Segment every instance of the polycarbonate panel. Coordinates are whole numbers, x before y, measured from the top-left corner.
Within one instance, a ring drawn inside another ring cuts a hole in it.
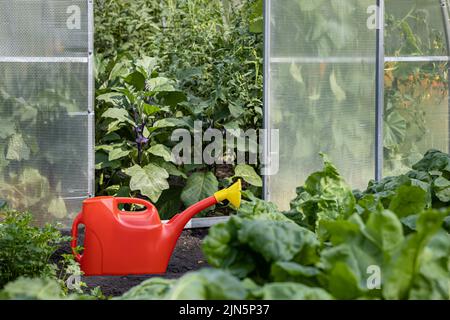
[[[441,6],[439,1],[429,0],[385,0],[385,33],[386,53],[385,76],[384,139],[383,143],[384,153],[383,176],[405,173],[411,166],[420,159],[427,150],[433,148],[448,152],[449,144],[449,111],[448,88],[448,46],[445,29],[449,29],[449,22],[445,18],[447,8]]]
[[[296,57],[300,56],[313,58],[322,57],[329,57],[337,55],[343,57],[359,57],[363,56],[374,58],[374,36],[364,37],[368,27],[375,28],[375,0],[342,0],[337,1],[321,0],[271,0],[270,21],[271,26],[270,53],[271,57]]]
[[[93,182],[92,162],[93,156],[93,114],[88,112],[92,107],[92,66],[88,51],[92,42],[88,29],[88,1],[24,0],[6,1],[0,0],[0,200],[6,200],[9,207],[32,212],[38,224],[60,222],[68,226],[75,215],[79,212],[83,199],[89,196]]]
[[[266,105],[267,129],[279,129],[279,170],[277,174],[266,177],[266,196],[284,210],[289,207],[289,202],[295,195],[295,188],[303,184],[307,176],[323,167],[319,152],[326,153],[352,187],[364,187],[370,179],[374,178],[376,66],[376,48],[375,1],[359,0],[323,1],[286,1],[270,1],[269,16],[265,18],[270,21],[269,46],[269,69],[266,75]],[[271,141],[269,147],[272,151],[276,150],[275,141]]]
[[[86,57],[88,52],[88,44],[87,39],[88,27],[87,0],[0,0],[0,56],[49,57]]]
[[[392,62],[386,64],[385,79],[384,141],[384,176],[401,174],[409,171],[412,165],[422,158],[425,152],[432,148],[445,152],[449,152],[449,108],[447,76],[448,72],[448,63],[444,62],[425,63],[411,62]]]
[[[444,19],[442,13],[442,9],[439,0],[385,0],[385,52],[386,56],[448,56],[446,45]]]

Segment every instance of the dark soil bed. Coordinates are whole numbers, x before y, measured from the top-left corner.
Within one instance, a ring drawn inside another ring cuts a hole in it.
[[[82,281],[86,283],[91,288],[99,286],[102,290],[103,294],[107,296],[117,296],[124,293],[134,286],[138,285],[143,281],[152,277],[178,278],[190,271],[196,270],[208,266],[201,250],[201,242],[207,234],[207,229],[193,229],[191,230],[184,230],[178,241],[168,266],[167,273],[163,275],[141,275],[119,276],[103,276],[83,277]],[[60,249],[54,256],[57,257],[64,253],[70,252],[70,247],[68,246]]]

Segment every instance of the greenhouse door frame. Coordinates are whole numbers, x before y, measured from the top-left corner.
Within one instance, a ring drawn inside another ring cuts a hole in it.
[[[88,183],[88,197],[95,197],[95,78],[94,71],[95,67],[94,54],[94,36],[95,32],[94,17],[94,0],[87,0],[88,4],[87,8],[88,12],[88,112]]]
[[[383,139],[384,111],[384,96],[385,92],[384,83],[384,67],[386,62],[450,62],[450,0],[436,0],[440,6],[444,23],[444,27],[448,56],[400,56],[396,57],[392,56],[385,56],[384,29],[385,5],[385,0],[375,0],[378,9],[377,14],[376,39],[376,61],[375,65],[376,71],[375,124],[375,169],[374,176],[377,181],[381,180],[383,176],[383,164],[384,160]],[[353,57],[348,58],[342,57],[334,57],[320,58],[316,57],[288,58],[289,61],[283,61],[279,58],[272,58],[270,54],[271,35],[270,18],[272,0],[264,0],[264,20],[265,24],[264,31],[264,105],[263,120],[265,132],[263,150],[264,163],[269,166],[272,157],[270,128],[270,109],[269,105],[270,97],[270,66],[272,62],[284,62],[317,63],[323,62],[332,63],[344,63],[367,62],[367,58],[361,57],[360,59]],[[269,175],[263,176],[263,199],[270,200],[268,185]],[[450,151],[450,116],[449,119],[449,145],[448,147]],[[449,112],[450,115],[450,95],[448,98]],[[450,67],[449,65],[448,80],[450,77]],[[448,84],[450,86],[450,80]]]

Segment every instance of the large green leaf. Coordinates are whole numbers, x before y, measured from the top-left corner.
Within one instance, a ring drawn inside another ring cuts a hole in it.
[[[51,200],[48,208],[48,212],[53,216],[59,219],[63,219],[67,216],[68,212],[65,202],[61,197],[56,198]]]
[[[170,189],[164,190],[161,195],[159,199],[155,204],[158,209],[159,214],[162,219],[168,219],[172,218],[175,214],[179,213],[182,206],[182,203],[180,198],[182,190],[182,187],[170,187]]]
[[[119,61],[116,63],[114,65],[111,71],[110,72],[109,79],[112,80],[113,80],[120,77],[126,77],[124,76],[128,75],[130,62],[129,60],[122,60],[124,61]]]
[[[287,282],[292,281],[304,283],[313,282],[309,279],[313,279],[321,273],[318,268],[311,266],[304,266],[294,262],[288,262],[280,261],[273,264],[271,268],[271,275],[274,282]]]
[[[4,118],[0,119],[0,139],[5,139],[9,137],[15,133],[15,126],[14,122],[10,121],[10,119],[9,119]]]
[[[370,213],[363,233],[377,245],[381,251],[390,256],[403,242],[404,238],[402,224],[395,214],[388,210],[377,210]]]
[[[148,104],[144,104],[143,107],[143,109],[146,115],[150,116],[160,111],[162,109],[158,107],[157,106]]]
[[[335,72],[333,71],[330,76],[330,86],[333,93],[337,101],[340,102],[344,101],[347,98],[346,93],[338,83],[337,81]]]
[[[281,283],[270,283],[265,285],[262,289],[257,291],[257,296],[260,295],[262,299],[267,300],[332,300],[333,298],[328,292],[321,288],[315,288],[304,285],[299,283],[289,282],[283,282]]]
[[[249,9],[250,12],[249,17],[249,31],[253,33],[262,33],[264,30],[263,8],[264,7],[263,0],[258,0],[253,3]]]
[[[239,277],[243,278],[253,271],[256,267],[253,257],[240,246],[237,236],[237,232],[245,221],[236,216],[232,216],[226,223],[217,224],[210,228],[209,232],[202,245],[202,249],[209,264],[214,267],[228,270],[233,274]]]
[[[245,111],[243,107],[237,102],[229,102],[228,107],[231,114],[234,118],[239,118]]]
[[[121,164],[120,160],[109,161],[109,155],[102,151],[97,151],[95,154],[95,163],[96,161],[95,168],[97,170],[99,170],[107,168],[116,169],[120,168]]]
[[[414,280],[414,284],[411,289],[409,298],[416,300],[448,300],[450,297],[449,287],[450,269],[450,235],[442,229],[429,241],[422,262],[419,268],[419,274]]]
[[[413,286],[414,281],[420,271],[420,267],[423,262],[425,248],[432,238],[439,230],[443,224],[444,213],[432,209],[421,214],[417,221],[416,232],[408,236],[396,253],[392,261],[386,268],[383,289],[383,294],[386,299],[408,299]]]
[[[163,168],[172,176],[181,177],[185,179],[187,179],[187,177],[185,173],[181,170],[176,167],[173,163],[165,161],[165,160],[160,158],[156,158],[151,160],[151,162]]]
[[[166,92],[175,91],[174,84],[173,86],[173,81],[167,78],[161,77],[155,77],[157,78],[152,78],[147,81],[147,90],[151,92]]]
[[[290,66],[290,72],[291,76],[299,83],[302,84],[304,84],[304,80],[301,71],[302,73],[302,66],[298,66],[294,63],[292,62]]]
[[[130,118],[128,113],[127,110],[119,108],[108,108],[102,115],[103,118],[109,118],[114,119],[120,122],[124,122],[128,123],[132,125],[135,125],[134,121]]]
[[[364,294],[367,290],[366,284],[367,274],[367,269],[371,266],[375,265],[380,266],[383,258],[383,253],[379,247],[383,246],[374,239],[363,232],[364,225],[361,219],[357,215],[353,215],[347,220],[326,220],[322,221],[323,228],[330,235],[332,246],[326,248],[321,252],[320,267],[325,271],[326,287],[330,290],[331,294],[337,298],[344,299],[353,299]],[[379,229],[380,224],[372,223],[371,230],[374,234],[379,234],[384,231]]]
[[[443,177],[438,177],[433,183],[433,190],[440,201],[444,202],[449,202],[450,200],[450,181],[447,179]]]
[[[217,179],[213,173],[208,171],[209,172],[197,172],[188,177],[187,183],[182,192],[181,198],[185,205],[189,206],[194,204],[206,198],[211,196],[218,191],[218,183]]]
[[[333,220],[350,216],[353,212],[356,202],[351,189],[340,176],[336,168],[328,159],[325,155],[322,155],[324,159],[324,167],[322,171],[315,172],[308,177],[303,187],[297,188],[297,197],[290,202],[291,210],[286,214],[291,218],[314,230],[319,228],[321,220]]]
[[[390,204],[389,209],[396,213],[400,218],[415,214],[421,213],[425,208],[427,204],[427,192],[421,188],[417,186],[409,186],[405,185],[398,188],[396,194],[392,199]]]
[[[258,187],[262,187],[262,181],[261,177],[257,174],[253,167],[249,165],[244,164],[240,164],[235,167],[235,176],[243,178],[244,180],[250,184]]]
[[[58,300],[63,298],[63,293],[62,289],[60,285],[56,280],[51,279],[37,278],[33,279],[29,278],[21,277],[20,278],[5,285],[5,286],[1,292],[2,296],[9,299],[26,300]]]
[[[125,98],[125,97],[122,93],[116,92],[107,92],[109,93],[105,93],[98,96],[95,98],[99,101],[102,101],[109,104],[113,105],[115,107],[119,107],[122,105]]]
[[[188,119],[184,118],[165,118],[159,120],[155,122],[153,127],[156,128],[168,128],[170,127],[193,128],[193,122]]]
[[[406,135],[406,131],[407,123],[404,117],[401,116],[400,113],[394,111],[389,114],[386,118],[384,122],[384,148],[392,148],[397,146],[404,141]]]
[[[262,255],[267,261],[288,261],[301,251],[305,242],[306,235],[303,233],[310,232],[290,221],[275,221],[253,220],[244,223],[238,233],[239,241],[249,246],[255,251]]]
[[[450,172],[450,155],[437,150],[432,149],[425,153],[425,157],[411,167],[415,170],[427,172],[436,171],[445,171]]]
[[[145,76],[141,72],[135,71],[127,76],[124,80],[124,81],[133,86],[139,91],[143,91],[145,88],[146,80]]]
[[[160,100],[162,105],[170,106],[175,107],[180,103],[186,102],[187,98],[187,96],[185,92],[179,91],[174,90],[172,91],[168,91],[160,92],[158,93],[158,97]]]
[[[151,78],[151,76],[157,65],[157,59],[152,57],[144,56],[142,58],[137,60],[135,64],[137,69],[147,78]]]
[[[165,298],[170,289],[174,283],[173,279],[154,278],[150,278],[142,282],[138,285],[132,288],[121,296],[113,299],[117,300],[160,300]]]
[[[181,300],[186,299],[193,300],[204,299],[215,300],[241,300],[246,298],[247,294],[246,289],[240,281],[229,273],[219,269],[204,269],[194,273],[189,273],[184,276],[178,281],[176,286],[172,287],[167,297],[169,299],[177,299]]]
[[[112,149],[109,153],[108,161],[111,162],[128,156],[131,152],[131,150],[127,150],[126,147],[122,146],[120,146]]]
[[[25,167],[19,175],[12,175],[11,173],[9,183],[4,182],[0,183],[0,193],[4,199],[6,199],[9,205],[13,208],[22,209],[28,209],[48,199],[51,195],[51,191],[49,181],[46,177],[41,174],[37,169],[29,167]],[[45,209],[47,209],[48,202],[44,202]]]
[[[135,165],[132,167],[124,170],[125,173],[131,177],[130,184],[131,190],[136,191],[140,191],[144,195],[150,198],[153,202],[157,202],[163,190],[170,188],[167,179],[170,177],[166,170],[160,167],[153,164],[150,164],[144,167],[140,167],[139,165]]]
[[[166,161],[173,161],[173,158],[172,153],[170,149],[164,145],[160,144],[155,144],[157,145],[153,145],[148,151],[150,153],[157,156],[161,157]]]
[[[25,160],[29,160],[31,151],[27,144],[25,142],[23,138],[22,134],[13,134],[8,143],[8,147],[6,155],[6,159],[9,160],[14,160],[18,161]]]
[[[150,279],[135,287],[118,299],[128,299],[151,300],[155,299],[180,300],[230,300],[234,299],[241,300],[247,298],[247,291],[240,281],[225,271],[213,269],[203,269],[199,271],[188,273],[176,281],[163,279]]]

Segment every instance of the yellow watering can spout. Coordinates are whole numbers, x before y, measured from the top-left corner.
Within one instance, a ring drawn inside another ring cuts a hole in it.
[[[174,216],[168,223],[164,224],[164,227],[170,230],[167,234],[174,236],[177,240],[183,229],[190,219],[203,210],[227,199],[237,210],[240,206],[241,202],[241,180],[238,180],[237,182],[228,188],[217,192],[213,195],[191,206],[185,210],[181,213]]]
[[[242,188],[241,184],[241,180],[239,179],[238,181],[228,188],[217,192],[214,195],[215,199],[219,202],[221,202],[225,200],[228,200],[234,207],[238,209],[240,207],[241,201],[241,192]]]

